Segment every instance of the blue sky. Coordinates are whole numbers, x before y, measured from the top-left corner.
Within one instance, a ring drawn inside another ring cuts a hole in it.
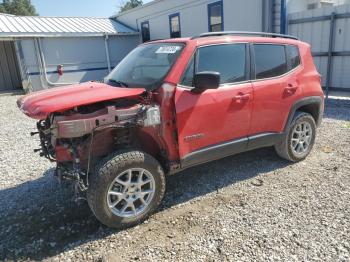
[[[42,16],[70,16],[109,17],[117,12],[121,2],[124,0],[61,0],[57,1],[51,0],[32,0],[32,2],[35,6],[38,13]],[[142,2],[147,3],[152,0],[145,0]]]

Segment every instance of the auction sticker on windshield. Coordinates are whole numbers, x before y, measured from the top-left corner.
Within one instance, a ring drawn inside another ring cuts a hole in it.
[[[183,47],[180,46],[162,46],[155,52],[158,54],[173,54],[175,53]]]

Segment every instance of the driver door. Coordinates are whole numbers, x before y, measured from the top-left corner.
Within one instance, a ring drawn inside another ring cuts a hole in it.
[[[247,134],[249,130],[252,110],[252,85],[249,81],[249,59],[247,53],[249,49],[246,44],[233,44],[212,45],[198,48],[195,55],[191,60],[182,78],[181,82],[177,87],[175,98],[176,116],[177,121],[179,149],[181,161],[183,166],[189,166],[212,160],[243,151],[247,148]],[[220,86],[216,89],[206,90],[199,94],[191,91],[192,87],[193,79],[195,72],[213,71],[220,73]]]

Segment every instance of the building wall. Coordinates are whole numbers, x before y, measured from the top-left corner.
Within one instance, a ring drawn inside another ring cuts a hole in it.
[[[330,19],[319,21],[313,21],[301,23],[292,23],[294,20],[299,19],[320,17],[329,16],[333,11],[337,14],[350,14],[350,5],[343,5],[334,7],[311,10],[297,13],[289,15],[289,20],[291,23],[289,26],[289,33],[310,44],[313,53],[325,53],[322,56],[318,55],[314,57],[314,61],[320,74],[322,75],[322,85],[325,86],[327,77],[327,65],[328,59],[327,54],[329,46],[330,36]],[[332,57],[332,71],[330,87],[346,90],[350,90],[350,55],[338,55]],[[333,52],[350,52],[350,18],[340,18],[335,20],[333,46]]]
[[[328,7],[334,5],[334,6],[346,4],[350,4],[350,0],[287,0],[287,7],[288,13],[292,13],[305,11],[308,10],[308,5],[313,4],[314,4],[318,7],[316,8]]]
[[[169,15],[176,13],[180,14],[181,37],[187,37],[206,32],[208,32],[208,4],[218,1],[216,0],[156,0],[156,1],[123,13],[117,16],[118,20],[136,29],[140,30],[142,22],[149,21],[151,39],[161,39],[170,37],[169,19]],[[265,31],[268,23],[262,23],[263,19],[263,3],[268,1],[263,0],[259,1],[253,0],[223,0],[224,20],[224,30],[260,31]]]
[[[76,38],[63,37],[59,38],[42,38],[41,43],[42,49],[46,65],[48,80],[53,83],[68,83],[83,82],[93,80],[102,80],[108,73],[107,59],[105,45],[105,39],[102,37],[86,37]],[[31,84],[30,88],[34,91],[51,87],[46,81],[41,70],[37,52],[38,47],[33,39],[20,40],[18,44],[18,48],[22,54],[21,67],[25,72]],[[139,35],[127,36],[110,36],[108,40],[109,50],[109,54],[112,68],[116,66],[127,54],[139,44],[140,40]],[[63,75],[59,77],[57,70],[57,65],[63,65]]]

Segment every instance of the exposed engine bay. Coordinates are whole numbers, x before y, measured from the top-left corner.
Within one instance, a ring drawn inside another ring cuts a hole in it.
[[[84,190],[88,184],[88,175],[95,162],[112,152],[130,147],[143,147],[135,138],[140,137],[140,133],[145,133],[149,130],[152,132],[157,132],[157,128],[161,123],[160,109],[158,105],[150,103],[142,104],[138,101],[134,100],[122,100],[120,101],[112,101],[86,106],[82,106],[71,109],[62,113],[55,113],[37,123],[38,133],[40,137],[41,148],[35,151],[40,151],[40,155],[49,159],[50,161],[57,162],[57,170],[56,174],[59,179],[66,179],[78,181],[81,190]]]

